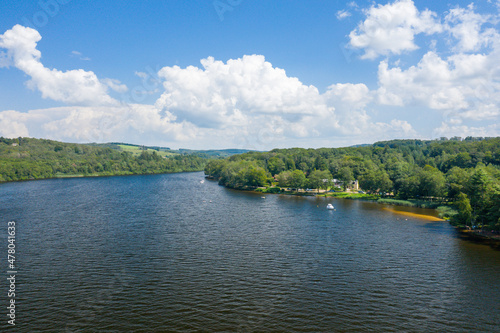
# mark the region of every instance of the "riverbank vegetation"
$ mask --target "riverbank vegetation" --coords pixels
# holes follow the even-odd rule
[[[481,228],[500,232],[500,138],[475,138],[469,137],[463,140],[459,138],[432,140],[393,140],[360,147],[308,149],[297,148],[287,149],[275,149],[269,152],[251,152],[234,156],[221,160],[211,160],[205,168],[205,173],[225,186],[240,189],[254,189],[259,187],[274,188],[274,193],[284,189],[306,192],[306,189],[327,190],[341,190],[332,183],[333,178],[340,181],[344,190],[355,180],[359,181],[360,188],[369,194],[377,196],[388,203],[395,199],[407,203],[428,202],[430,207],[441,206],[442,215],[450,219],[453,224],[466,228]]]
[[[208,159],[202,156],[160,152],[154,149],[146,148],[140,151],[131,152],[131,148],[120,149],[120,145],[112,145],[108,146],[66,143],[49,140],[26,138],[6,139],[0,137],[0,182],[63,177],[123,175],[142,174],[151,174],[190,171],[202,171]]]

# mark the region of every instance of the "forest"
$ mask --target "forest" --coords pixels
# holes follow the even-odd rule
[[[208,159],[194,154],[189,155],[179,154],[163,157],[155,151],[145,150],[135,155],[130,152],[112,148],[93,145],[66,143],[49,140],[29,138],[23,138],[7,139],[0,136],[0,182],[76,176],[100,176],[165,173],[188,171],[202,171]]]
[[[359,147],[307,149],[300,148],[282,149],[275,149],[268,152],[250,152],[208,162],[205,168],[205,173],[227,187],[242,189],[252,189],[264,186],[279,190],[283,187],[297,189],[335,189],[330,181],[336,179],[346,185],[357,179],[363,191],[381,196],[404,200],[412,199],[429,200],[439,200],[449,207],[448,216],[453,224],[473,228],[483,228],[500,231],[500,138],[480,138],[468,137],[464,139],[459,138],[431,140],[392,140]]]

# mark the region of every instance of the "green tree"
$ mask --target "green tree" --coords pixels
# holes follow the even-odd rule
[[[311,172],[307,179],[308,179],[309,187],[316,189],[326,189],[330,186],[330,182],[332,178],[332,177],[329,171],[323,170],[313,170],[315,171]]]
[[[341,167],[338,173],[338,177],[343,183],[344,191],[346,190],[348,185],[354,180],[354,176],[352,171],[351,168],[347,167]]]
[[[289,184],[291,188],[299,189],[304,188],[306,181],[306,177],[303,171],[297,169],[297,170],[292,171]]]
[[[376,175],[376,182],[378,186],[378,191],[382,193],[384,193],[391,192],[393,188],[393,183],[389,177],[389,175],[383,170],[379,170]]]
[[[263,186],[266,184],[267,178],[266,171],[261,167],[256,167],[252,165],[245,169],[245,176],[246,184],[252,186]]]
[[[227,162],[225,160],[213,159],[215,160],[210,160],[205,167],[205,174],[210,176],[216,179],[219,179],[221,175],[222,171],[224,167]]]
[[[461,192],[457,196],[456,206],[458,210],[458,214],[457,214],[452,218],[452,222],[456,225],[464,224],[465,225],[471,225],[472,223],[472,210],[469,199],[468,199],[467,195]]]
[[[471,157],[468,152],[462,152],[458,154],[451,160],[449,162],[452,166],[456,166],[462,168],[467,168],[472,167],[471,158]]]
[[[315,159],[314,166],[315,169],[320,170],[324,170],[328,168],[327,161],[322,157],[321,156],[317,156]]]
[[[473,217],[473,221],[476,222],[485,223],[484,218],[487,213],[486,210],[491,189],[490,186],[491,183],[488,175],[483,167],[477,167],[471,176],[466,186],[467,194],[470,199],[470,203],[472,207]]]
[[[370,170],[362,176],[361,176],[359,181],[360,183],[360,187],[363,189],[373,193],[376,192],[386,193],[387,192],[391,192],[393,188],[393,184],[389,176],[385,170],[382,170]]]
[[[285,164],[281,158],[274,156],[269,159],[267,163],[267,168],[268,170],[273,176],[278,174],[285,170]]]
[[[465,170],[458,167],[452,167],[446,174],[446,184],[448,193],[448,197],[453,198],[457,197],[460,192],[465,192],[465,187],[470,177],[469,173]]]
[[[419,179],[416,175],[411,175],[413,176],[408,176],[397,180],[398,184],[399,191],[398,192],[398,198],[403,199],[405,200],[416,196],[418,192],[417,192],[420,184]]]
[[[500,184],[495,184],[492,188],[487,213],[487,228],[500,232]]]
[[[290,187],[290,183],[292,171],[284,171],[277,175],[278,186],[283,187]]]
[[[420,195],[430,197],[440,197],[444,196],[445,190],[446,180],[444,176],[441,171],[434,167],[427,164],[419,174],[419,191]]]
[[[364,190],[370,192],[376,192],[378,191],[378,187],[376,178],[376,174],[374,170],[368,170],[367,172],[360,177],[359,182],[360,187]]]

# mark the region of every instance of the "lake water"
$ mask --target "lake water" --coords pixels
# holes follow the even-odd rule
[[[414,218],[389,212],[381,205],[357,201],[277,195],[266,195],[228,190],[211,181],[202,182],[203,173],[49,180],[0,184],[1,254],[3,271],[1,296],[3,327],[7,326],[7,221],[16,221],[16,325],[14,332],[390,332],[500,332],[500,251],[458,239],[455,230],[446,223]],[[326,210],[327,203],[332,203],[337,211]]]

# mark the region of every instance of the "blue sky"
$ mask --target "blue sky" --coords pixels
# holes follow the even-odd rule
[[[278,147],[336,147],[399,138],[431,138],[459,136],[498,136],[500,115],[499,0],[437,2],[404,0],[388,1],[250,1],[246,0],[188,1],[136,1],[127,3],[115,1],[44,0],[0,3],[0,135],[9,137],[28,136],[75,142],[103,142],[116,141],[187,148],[246,148],[263,150]]]

